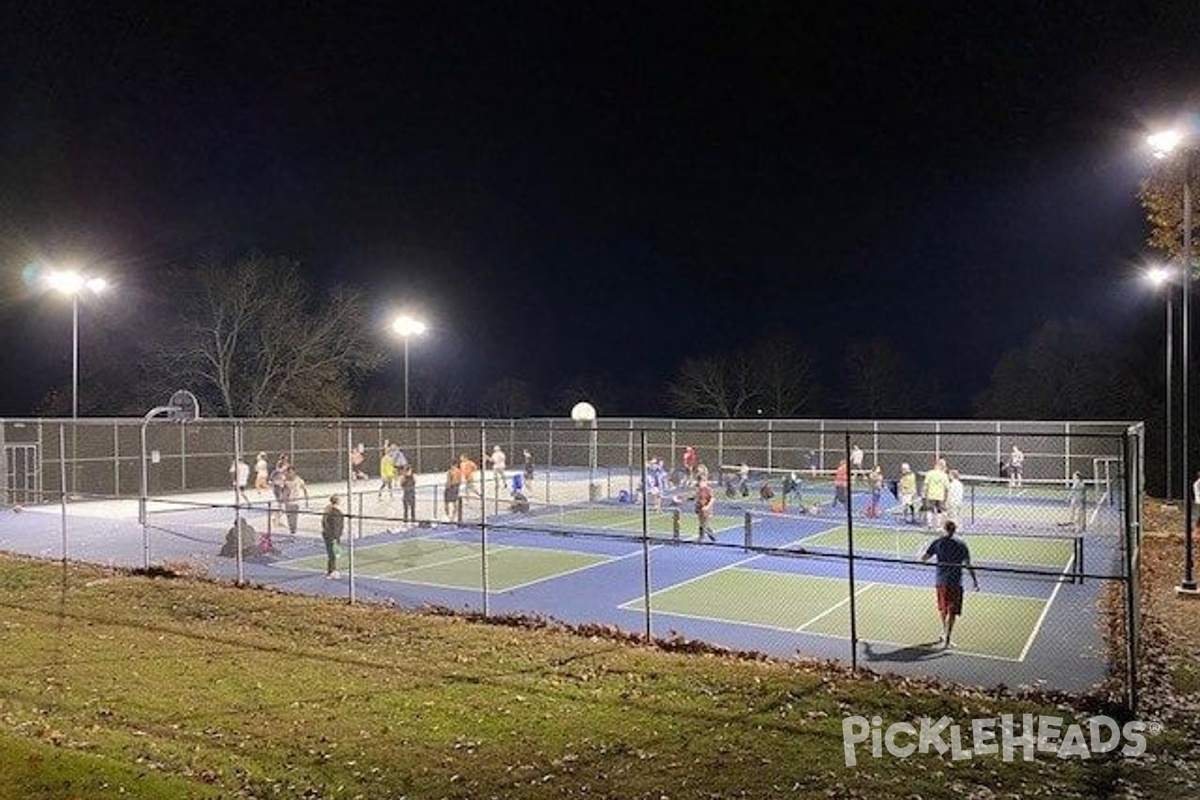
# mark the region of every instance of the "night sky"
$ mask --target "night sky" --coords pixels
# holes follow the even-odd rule
[[[565,375],[600,374],[646,395],[645,410],[684,358],[746,345],[781,327],[815,348],[832,385],[848,340],[885,337],[907,357],[917,380],[939,381],[964,416],[1003,350],[1021,343],[1046,320],[1077,316],[1118,331],[1161,319],[1161,307],[1127,279],[1147,251],[1136,186],[1149,169],[1143,136],[1194,102],[1200,68],[1200,8],[1194,2],[814,3],[786,2],[70,3],[7,3],[0,17],[0,238],[6,289],[0,315],[8,374],[0,414],[28,414],[49,386],[70,382],[70,314],[64,303],[25,293],[19,276],[30,262],[75,259],[117,278],[121,300],[85,309],[83,323],[106,337],[137,335],[138,301],[149,276],[211,256],[227,258],[252,250],[296,258],[319,285],[346,282],[367,290],[380,320],[398,304],[419,307],[435,327],[412,358],[458,372],[475,388],[509,375],[546,386]]]

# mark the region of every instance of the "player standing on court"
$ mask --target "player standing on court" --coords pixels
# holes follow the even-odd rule
[[[241,501],[249,505],[250,501],[246,494],[245,490],[248,484],[250,473],[250,467],[242,458],[238,457],[233,460],[229,471],[233,478],[232,482],[237,495]]]
[[[951,635],[956,618],[961,615],[963,602],[962,571],[964,567],[970,572],[975,592],[979,590],[978,580],[970,560],[969,548],[964,542],[954,536],[958,526],[948,520],[944,526],[944,534],[931,542],[920,560],[925,563],[931,558],[936,558],[935,588],[938,608],[944,631],[938,643],[946,648],[952,647]]]
[[[898,498],[901,504],[905,522],[916,523],[916,501],[917,480],[908,463],[901,463],[901,476],[897,482]]]
[[[870,495],[870,500],[866,512],[866,517],[871,518],[875,518],[879,517],[880,499],[882,494],[884,482],[884,478],[882,470],[877,463],[870,472],[868,478],[868,488]]]
[[[298,530],[299,498],[303,495],[305,506],[310,502],[306,484],[293,467],[288,466],[284,488],[284,504],[288,527],[291,535],[295,536]]]
[[[416,487],[415,477],[411,465],[406,464],[401,471],[400,478],[400,487],[402,491],[402,525],[407,528],[416,523],[415,503]]]
[[[382,499],[384,490],[386,487],[389,498],[394,497],[394,483],[396,475],[396,465],[392,453],[387,449],[386,442],[380,460],[380,469],[381,483],[378,493],[378,498]]]
[[[698,541],[703,541],[706,536],[713,542],[717,541],[711,526],[715,502],[715,496],[707,478],[701,477],[698,483],[695,498],[695,508],[699,526]]]
[[[257,454],[254,467],[255,475],[255,489],[260,492],[267,489],[269,477],[269,467],[266,453],[261,451]]]
[[[1009,461],[1009,485],[1013,487],[1021,487],[1023,482],[1023,469],[1024,453],[1014,444],[1011,451]]]
[[[461,478],[463,494],[474,494],[478,496],[480,493],[474,482],[474,477],[475,473],[478,469],[478,465],[464,453],[460,456],[459,467]]]
[[[524,480],[527,487],[534,477],[534,463],[532,455],[528,449],[523,449]]]
[[[463,480],[460,463],[456,461],[451,463],[446,475],[443,497],[444,501],[444,522],[450,522],[457,519],[457,513],[460,494],[460,488]]]
[[[946,506],[946,502],[949,486],[949,476],[946,470],[946,461],[940,458],[935,460],[931,469],[925,473],[924,488],[924,505],[926,513],[926,525],[929,530],[938,530],[941,526]]]
[[[496,496],[500,496],[502,487],[506,492],[508,488],[506,472],[506,455],[499,444],[494,446],[491,456],[485,456],[485,461],[492,466]]]
[[[696,480],[696,471],[699,461],[698,454],[694,446],[688,445],[685,448],[682,458],[682,464],[686,475],[685,480],[687,485],[693,484]]]
[[[849,504],[849,468],[845,459],[841,459],[834,473],[833,479],[834,487],[834,505],[841,504],[848,508]]]
[[[325,545],[327,558],[327,579],[335,580],[340,578],[340,574],[337,568],[337,559],[344,528],[344,516],[339,506],[340,498],[336,494],[331,496],[322,516],[322,538]]]

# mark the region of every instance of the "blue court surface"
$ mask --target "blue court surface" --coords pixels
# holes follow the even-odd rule
[[[219,555],[236,511],[200,499],[156,505],[146,527],[137,521],[137,501],[76,502],[66,506],[66,556],[76,560],[128,566],[182,562],[220,578],[236,578],[297,592],[349,597],[351,574],[355,599],[414,607],[431,604],[456,609],[549,616],[569,623],[603,623],[640,633],[649,628],[653,637],[684,637],[780,657],[804,656],[850,663],[853,632],[859,664],[879,671],[935,677],[974,684],[1085,690],[1103,679],[1108,671],[1098,608],[1104,575],[1119,575],[1118,537],[1109,533],[1073,531],[1053,522],[1039,535],[1027,529],[963,531],[979,573],[981,592],[968,592],[951,649],[938,647],[940,623],[933,599],[933,566],[914,563],[935,534],[903,522],[889,506],[876,520],[853,515],[855,560],[846,558],[851,533],[843,507],[822,508],[811,514],[772,512],[771,504],[720,498],[713,526],[719,541],[698,543],[696,519],[686,505],[661,511],[600,503],[514,513],[500,506],[483,527],[472,519],[460,525],[439,520],[434,502],[422,509],[427,527],[402,525],[387,512],[350,520],[338,580],[327,579],[317,503],[300,513],[294,533],[260,503],[237,511],[273,549],[239,558]],[[46,506],[0,516],[0,549],[57,559],[63,552],[63,507]]]

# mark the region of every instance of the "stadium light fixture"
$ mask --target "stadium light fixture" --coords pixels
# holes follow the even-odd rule
[[[392,327],[393,332],[402,338],[404,345],[404,418],[409,417],[409,340],[414,336],[423,335],[427,329],[426,323],[409,315],[400,315],[393,320]]]
[[[1192,210],[1191,181],[1194,169],[1195,142],[1178,129],[1170,129],[1149,135],[1147,141],[1157,159],[1180,156],[1184,159],[1182,235],[1183,248],[1182,252],[1181,357],[1182,404],[1181,427],[1182,450],[1181,469],[1184,481],[1184,533],[1185,541],[1184,576],[1177,589],[1180,593],[1195,594],[1199,592],[1194,573],[1194,541],[1193,522],[1195,499],[1191,488],[1190,449],[1190,413],[1189,404],[1190,356],[1189,352],[1192,272]]]
[[[49,288],[71,298],[72,304],[72,419],[78,419],[79,353],[79,297],[85,293],[100,294],[108,288],[108,282],[101,276],[86,276],[76,270],[51,271],[46,278]]]

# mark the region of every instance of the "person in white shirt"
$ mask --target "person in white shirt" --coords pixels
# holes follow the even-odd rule
[[[857,479],[862,477],[864,452],[856,443],[850,451],[850,466],[852,477]]]
[[[957,470],[949,470],[950,481],[947,494],[946,509],[946,516],[948,520],[955,522],[956,526],[961,525],[960,511],[964,501],[965,487]]]
[[[238,457],[233,460],[229,469],[229,473],[233,476],[233,485],[238,498],[245,503],[249,505],[250,501],[246,494],[245,490],[248,484],[250,475],[250,467],[242,458]]]
[[[495,490],[498,496],[502,486],[505,491],[508,487],[507,478],[505,473],[506,467],[506,454],[499,445],[495,445],[491,455],[485,457],[485,461],[491,465],[495,484]]]
[[[1022,486],[1023,469],[1024,453],[1015,445],[1013,445],[1009,461],[1009,482],[1010,486],[1018,487]]]

